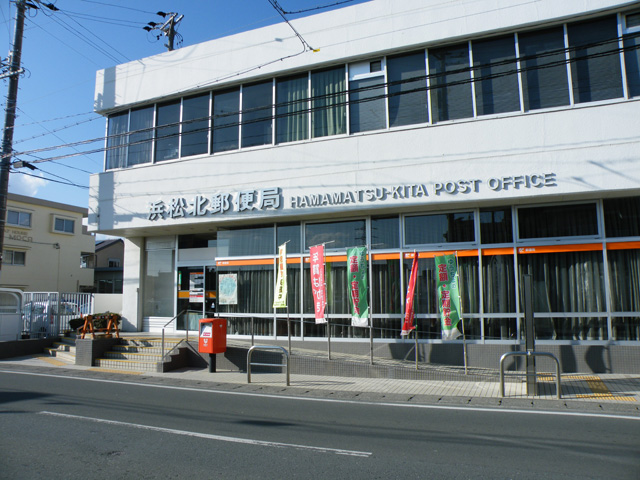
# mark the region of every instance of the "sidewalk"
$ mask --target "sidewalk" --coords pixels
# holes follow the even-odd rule
[[[217,388],[296,396],[311,396],[361,399],[365,397],[388,401],[429,403],[446,401],[460,404],[509,405],[541,403],[549,403],[554,405],[578,402],[585,406],[625,405],[627,410],[640,412],[640,375],[604,374],[591,375],[567,374],[561,376],[562,400],[557,400],[555,377],[551,375],[538,377],[538,396],[526,396],[526,384],[522,381],[505,382],[504,399],[500,395],[499,381],[436,381],[302,375],[291,375],[289,388],[286,386],[286,373],[252,373],[250,385],[246,373],[234,371],[219,371],[211,374],[207,369],[181,369],[165,373],[120,371],[101,368],[76,366],[46,355],[37,355],[0,360],[0,368],[7,370],[13,365],[48,370],[69,371],[86,376],[105,375],[111,378],[128,377],[128,381],[162,382],[185,386],[199,385],[203,388]]]

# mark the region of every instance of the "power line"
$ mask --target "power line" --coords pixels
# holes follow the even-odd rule
[[[139,28],[142,22],[138,21],[127,20],[93,15],[65,10],[66,15],[70,17],[76,17],[81,19],[95,22],[115,25],[132,28]]]
[[[30,23],[46,33],[51,36],[70,49],[93,64],[99,66],[97,62],[93,58],[89,57],[75,48],[56,36],[51,32],[35,22]]]
[[[94,0],[80,0],[87,3],[89,3],[98,4],[111,7],[129,10],[131,11],[135,11],[147,14],[154,14],[155,12],[148,11],[135,8],[118,5]]]
[[[16,173],[36,178],[43,180],[61,184],[71,186],[88,190],[90,188],[87,186],[85,186],[74,183],[67,179],[62,179],[66,181],[63,181],[45,178],[37,175],[27,173],[27,172],[16,170],[11,170]],[[47,174],[54,175],[46,172],[42,172]],[[61,178],[63,177],[58,177]]]
[[[56,131],[51,131],[46,127],[43,125],[41,125],[39,126],[48,132],[53,135],[60,140],[64,142],[65,140],[63,139],[54,132]],[[33,118],[25,112],[20,109],[19,109],[22,113],[26,115],[30,118]],[[87,158],[88,160],[93,161],[93,160],[88,157]],[[77,151],[74,147],[73,149]],[[101,117],[97,117],[95,118],[99,118]],[[79,152],[77,153],[81,153],[83,152]],[[94,119],[89,119],[92,120]]]
[[[29,125],[37,125],[46,130],[46,132],[26,138],[14,141],[14,145],[52,134],[56,133],[56,132],[68,129],[103,118],[100,116],[96,116],[96,117],[77,122],[73,124],[69,125],[62,126],[52,130],[47,129],[41,124],[45,122],[34,122]],[[23,110],[19,109],[22,113],[26,114]]]
[[[425,80],[425,85],[416,88],[395,93],[385,93],[357,100],[347,100],[335,102],[325,106],[306,108],[253,120],[226,124],[212,129],[242,125],[303,114],[319,110],[367,102],[419,92],[441,89],[476,82],[480,82],[520,73],[556,67],[595,58],[617,54],[623,51],[630,51],[640,48],[640,45],[622,48],[617,45],[619,37],[608,40],[569,48],[558,49],[541,54],[522,57],[446,71],[436,74],[422,75],[393,82],[381,82],[374,85],[357,89],[350,89],[328,95],[309,97],[294,101],[277,103],[220,115],[204,117],[187,121],[170,123],[87,140],[17,153],[20,155],[28,155],[63,148],[74,147],[105,140],[109,141],[141,135],[148,134],[161,130],[188,124],[261,111],[281,108],[326,99],[330,99],[370,91],[377,91],[386,88]],[[452,82],[435,84],[435,79],[507,65],[514,66],[519,62],[552,56],[563,54],[563,59],[531,67],[514,68],[506,71],[485,75],[471,77]],[[134,142],[95,149],[89,151],[37,160],[32,163],[36,163],[72,157],[85,154],[93,154],[127,146],[147,143],[155,139],[151,137]],[[592,47],[613,44],[617,44],[615,48],[587,56],[566,58],[565,53]],[[181,134],[196,133],[209,130],[209,126],[202,129],[192,130]],[[180,135],[179,133],[157,137],[162,139]],[[431,85],[426,84],[427,79]]]
[[[91,35],[126,61],[131,61],[127,56],[116,50],[113,46],[96,35],[73,18],[68,16],[64,11],[59,9],[51,4],[43,4],[41,0],[34,0],[39,4],[44,6],[53,11],[53,13],[46,13],[46,10],[42,10],[44,14],[52,19],[66,30],[82,40],[87,44],[92,47],[116,63],[121,63],[121,59],[115,56],[97,43],[59,17],[55,12],[59,12],[75,23],[81,28],[87,31]]]
[[[290,15],[303,13],[325,9],[344,4],[351,3],[356,0],[343,0],[331,4],[323,5],[305,9],[294,11],[285,11],[282,7],[278,5],[278,9],[285,15]]]
[[[276,0],[267,0],[280,15],[301,42],[304,48],[313,51],[319,51],[311,47],[308,43],[302,36],[293,26],[286,17],[284,12]]]
[[[15,125],[13,128],[18,128],[28,126],[45,123],[54,121],[63,120],[68,118],[72,118],[85,115],[94,114],[96,113],[94,111],[90,111],[86,112],[78,113],[44,120],[34,121],[34,122]],[[99,116],[98,118],[103,118]]]

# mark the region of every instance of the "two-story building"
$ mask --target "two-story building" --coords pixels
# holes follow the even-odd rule
[[[93,286],[93,257],[95,248],[94,237],[83,223],[88,214],[88,209],[11,193],[7,197],[7,211],[2,268],[0,274],[0,288],[16,288],[23,291],[54,292],[90,292]]]
[[[508,0],[442,2],[434,0],[375,0],[294,21],[309,50],[284,22],[98,71],[94,109],[108,119],[104,172],[91,176],[89,229],[125,238],[124,305],[125,330],[156,331],[184,308],[196,312],[195,317],[216,313],[229,319],[229,334],[285,338],[289,318],[294,339],[326,339],[328,326],[315,323],[309,265],[309,247],[325,243],[330,337],[353,342],[367,341],[370,330],[351,326],[346,257],[347,247],[368,246],[370,308],[375,342],[399,343],[406,289],[414,254],[420,259],[415,303],[419,341],[426,345],[441,343],[434,256],[457,251],[461,278],[465,333],[470,342],[501,345],[505,351],[522,342],[522,275],[533,275],[537,341],[582,346],[640,344],[640,9],[636,1],[610,0],[513,2]],[[288,310],[273,308],[277,247],[288,241]],[[185,318],[178,318],[177,331],[196,326]]]

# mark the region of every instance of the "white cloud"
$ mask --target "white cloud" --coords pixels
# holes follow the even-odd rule
[[[43,178],[17,173],[13,173],[10,175],[9,186],[9,192],[12,193],[23,195],[31,197],[35,197],[40,189],[48,183]]]

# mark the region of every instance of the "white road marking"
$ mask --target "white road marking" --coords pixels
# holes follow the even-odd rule
[[[38,414],[92,422],[133,428],[170,434],[186,436],[219,441],[252,445],[283,448],[290,448],[314,451],[321,453],[331,453],[341,455],[363,457],[370,457],[372,452],[355,451],[323,447],[275,442],[266,441],[209,434],[152,426],[90,417],[74,415],[45,411],[40,411]]]
[[[511,413],[537,415],[568,416],[630,420],[640,421],[640,416],[582,412],[578,412],[543,410],[529,410],[497,407],[493,408],[489,407],[458,406],[450,405],[435,405],[362,401],[335,399],[300,397],[288,395],[277,395],[258,393],[230,391],[200,388],[150,384],[113,380],[38,373],[4,370],[0,370],[0,373],[5,373],[47,377],[94,382],[137,386],[141,387],[189,391],[210,394],[247,396],[252,397],[294,400],[314,402],[362,405],[441,410],[494,413]]]

